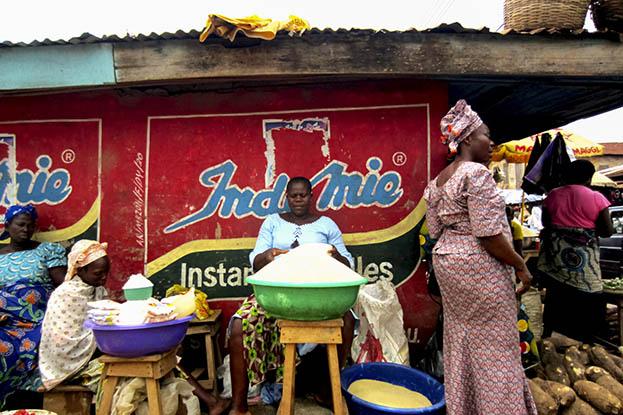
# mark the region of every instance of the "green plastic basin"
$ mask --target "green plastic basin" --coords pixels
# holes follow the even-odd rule
[[[148,300],[153,294],[153,286],[151,287],[133,288],[127,289],[123,289],[124,295],[127,300]]]
[[[323,284],[296,284],[292,283],[259,281],[250,276],[247,281],[252,284],[257,301],[264,309],[274,317],[291,320],[310,321],[318,321],[339,318],[355,304],[360,286],[368,281],[362,277],[358,282]]]

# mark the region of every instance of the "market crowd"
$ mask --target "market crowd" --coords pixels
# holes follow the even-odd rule
[[[517,325],[517,296],[529,289],[533,279],[513,239],[505,205],[487,165],[494,149],[489,128],[464,100],[459,100],[441,120],[442,142],[448,146],[452,160],[426,188],[427,224],[431,238],[436,240],[432,255],[433,266],[440,289],[443,307],[444,369],[447,412],[452,415],[493,414],[536,414],[536,408],[521,363]],[[11,239],[0,248],[0,410],[15,391],[40,392],[80,377],[96,387],[99,366],[93,333],[83,327],[88,302],[102,298],[110,266],[106,243],[82,240],[74,244],[68,256],[60,244],[33,241],[38,214],[34,206],[10,206],[5,215],[5,230],[0,239]],[[610,234],[607,199],[587,187],[595,170],[589,162],[576,161],[569,171],[567,183],[549,193],[543,207],[544,230],[538,269],[546,279],[545,332],[557,331],[587,342],[591,334],[591,322],[586,316],[599,316],[603,309],[596,237]],[[227,335],[232,381],[232,402],[206,398],[212,413],[248,414],[248,388],[266,381],[280,383],[283,373],[284,354],[275,320],[251,296],[245,300],[229,322]],[[327,254],[351,268],[354,262],[334,221],[311,210],[312,186],[306,177],[295,177],[286,185],[288,212],[268,216],[261,226],[256,244],[248,259],[256,272],[283,254],[302,244],[323,243],[333,246]],[[351,310],[344,315],[343,344],[339,354],[341,366],[346,363],[359,317]],[[298,346],[299,358],[304,361],[318,346],[311,344]],[[326,404],[331,398],[327,390],[318,388],[315,399]],[[587,259],[580,268],[567,253]]]

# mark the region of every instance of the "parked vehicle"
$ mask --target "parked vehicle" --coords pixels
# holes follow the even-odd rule
[[[623,277],[623,206],[613,206],[609,208],[613,224],[614,232],[612,236],[608,238],[600,238],[600,265],[602,274],[602,278],[609,279]]]

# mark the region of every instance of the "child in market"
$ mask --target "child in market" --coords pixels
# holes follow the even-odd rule
[[[39,366],[43,390],[49,390],[67,380],[76,380],[96,392],[103,366],[93,358],[97,350],[93,331],[84,327],[89,302],[102,299],[106,293],[104,288],[110,267],[110,261],[106,252],[107,244],[89,240],[81,240],[74,245],[68,257],[68,269],[65,280],[53,293],[48,303],[48,307],[43,324]],[[216,398],[200,387],[190,376],[188,380],[195,389],[194,394],[208,406],[212,415],[219,414],[227,408],[229,402]]]
[[[51,295],[42,328],[42,338],[40,346],[39,368],[43,387],[48,390],[77,375],[88,366],[96,350],[96,344],[92,331],[83,327],[87,314],[87,303],[103,297],[105,293],[104,285],[110,268],[110,262],[106,252],[107,244],[89,240],[81,240],[74,245],[68,257],[68,270],[64,281]]]

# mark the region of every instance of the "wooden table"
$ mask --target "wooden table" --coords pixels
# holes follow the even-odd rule
[[[206,368],[197,368],[191,372],[192,376],[197,379],[200,385],[206,389],[211,390],[217,395],[217,377],[216,373],[217,361],[217,356],[219,356],[217,338],[220,328],[221,310],[211,310],[215,312],[206,320],[200,320],[194,319],[189,322],[189,326],[186,333],[187,336],[198,335],[204,335],[206,362]],[[199,379],[205,373],[207,373],[207,379]]]

